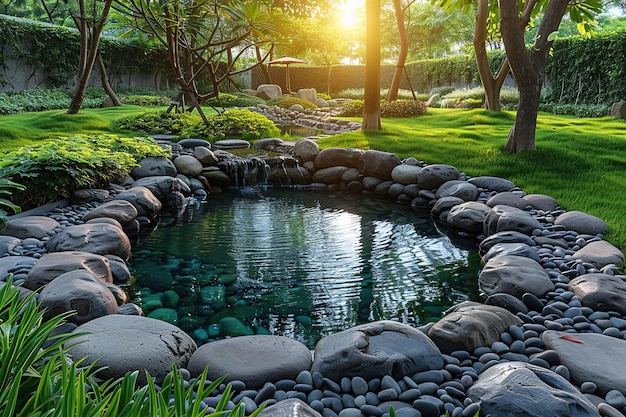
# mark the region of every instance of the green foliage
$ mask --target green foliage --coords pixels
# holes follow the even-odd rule
[[[208,116],[208,122],[205,124],[200,121],[192,125],[187,129],[182,132],[183,136],[190,137],[203,138],[212,141],[230,138],[237,138],[250,141],[271,137],[280,137],[280,131],[273,122],[263,115],[246,109],[231,109],[221,113],[215,114]]]
[[[13,181],[12,180],[16,170],[14,169],[0,169],[0,230],[3,229],[8,219],[8,214],[6,210],[10,210],[14,214],[21,212],[21,208],[8,199],[2,196],[10,197],[15,190],[20,191],[24,191],[26,187]]]
[[[440,96],[444,96],[449,94],[453,92],[455,88],[451,86],[443,86],[439,87],[434,87],[434,88],[430,90],[430,95],[439,94]]]
[[[122,103],[132,105],[136,105],[145,107],[154,106],[165,106],[171,104],[171,99],[165,96],[143,95],[129,95],[131,96],[121,98]]]
[[[267,101],[267,104],[271,106],[274,105],[283,108],[288,109],[292,106],[297,104],[302,106],[305,109],[314,109],[318,107],[318,106],[308,100],[296,97],[276,97],[278,98],[271,99]]]
[[[118,126],[122,129],[151,134],[170,133],[176,135],[198,123],[202,123],[200,116],[187,112],[178,113],[162,111],[147,111],[143,113],[123,117],[118,120]]]
[[[206,104],[212,107],[217,108],[247,107],[256,106],[256,105],[266,103],[263,99],[243,93],[220,93],[218,97],[214,97],[208,100]]]
[[[420,116],[426,113],[427,109],[426,105],[423,101],[407,100],[398,100],[391,102],[385,100],[381,100],[381,117],[390,118],[407,118]],[[358,117],[363,115],[363,100],[351,100],[343,106],[340,115],[344,117]]]
[[[610,116],[611,106],[609,105],[578,105],[570,104],[548,103],[541,103],[539,107],[540,111],[548,112],[553,114],[570,115],[585,118],[595,118]]]
[[[53,330],[63,322],[68,315],[62,315],[43,321],[44,310],[37,304],[32,295],[20,299],[19,291],[9,280],[0,290],[0,417],[142,417],[165,416],[192,417],[217,417],[227,414],[233,417],[245,417],[245,406],[239,403],[232,411],[225,410],[234,393],[228,384],[214,412],[208,413],[202,401],[223,383],[225,377],[221,377],[212,382],[207,379],[208,368],[188,385],[174,364],[159,388],[148,375],[148,385],[139,387],[137,383],[138,371],[128,373],[119,379],[100,382],[94,377],[98,370],[91,366],[83,367],[80,361],[72,362],[66,355],[72,340],[81,334],[68,334],[52,335]],[[264,408],[260,407],[251,417],[258,415]]]
[[[65,27],[19,19],[8,16],[0,16],[0,50],[4,51],[0,56],[0,85],[7,82],[5,73],[7,61],[14,59],[23,60],[32,67],[35,72],[41,70],[54,87],[68,84],[77,73],[80,40],[78,32]],[[153,72],[157,67],[168,68],[167,54],[161,50],[147,49],[136,45],[126,44],[106,38],[102,38],[100,48],[102,56],[110,76],[125,76],[137,72]]]
[[[546,75],[553,89],[547,100],[557,103],[584,104],[602,104],[607,105],[626,99],[626,29],[617,32],[609,33],[594,33],[589,37],[579,36],[557,39],[553,45],[552,57],[548,61],[546,68]]]
[[[34,207],[68,196],[78,188],[104,186],[132,169],[140,159],[149,156],[167,156],[166,152],[150,139],[142,138],[123,138],[111,135],[94,135],[61,138],[49,143],[27,148],[21,148],[4,155],[0,163],[0,169],[16,170],[13,179],[26,187],[26,191],[12,193],[13,202],[23,207]]]

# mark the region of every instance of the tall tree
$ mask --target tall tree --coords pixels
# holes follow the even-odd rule
[[[80,33],[80,53],[78,70],[78,74],[71,102],[67,112],[69,114],[77,114],[81,107],[90,76],[98,55],[98,48],[102,31],[107,20],[111,5],[113,0],[104,0],[98,1],[92,0],[90,4],[86,4],[85,0],[77,0],[78,4],[78,12],[71,15]]]
[[[179,99],[191,104],[187,110],[197,109],[202,118],[207,121],[199,103],[219,95],[219,86],[233,81],[233,77],[247,71],[265,61],[273,49],[274,36],[285,21],[280,9],[263,9],[258,2],[205,0],[194,0],[182,2],[178,0],[116,0],[116,9],[134,20],[134,26],[153,36],[167,47],[171,69],[181,91]],[[256,51],[264,51],[258,60],[254,59]]]
[[[366,0],[366,20],[367,42],[365,74],[364,110],[362,128],[365,130],[381,130],[380,109],[380,5],[380,0]]]
[[[402,5],[401,0],[393,0],[394,7],[399,38],[399,54],[397,60],[393,78],[388,92],[387,101],[393,101],[397,100],[398,92],[403,73],[405,68],[404,66],[408,53],[408,47],[409,43],[405,23],[405,7]],[[408,8],[412,2],[407,6]]]

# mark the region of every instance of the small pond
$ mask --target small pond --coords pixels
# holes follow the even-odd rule
[[[408,207],[374,199],[302,190],[264,190],[253,188],[212,196],[208,201],[189,207],[186,215],[175,224],[160,227],[136,247],[130,266],[135,279],[134,300],[150,316],[173,322],[193,336],[198,343],[244,334],[270,334],[290,336],[313,348],[320,337],[367,322],[385,319],[397,320],[416,326],[438,319],[446,308],[461,301],[479,298],[475,280],[480,267],[479,255],[456,247],[438,232],[429,216],[411,211]]]

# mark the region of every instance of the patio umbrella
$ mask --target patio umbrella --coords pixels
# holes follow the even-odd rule
[[[276,64],[279,65],[286,65],[286,85],[287,93],[292,93],[290,89],[290,85],[289,64],[301,64],[306,62],[306,61],[290,57],[284,57],[282,58],[276,59],[269,62],[268,61],[268,65]]]

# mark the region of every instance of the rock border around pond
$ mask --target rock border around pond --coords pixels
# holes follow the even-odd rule
[[[248,415],[262,404],[269,406],[261,415],[326,416],[384,416],[392,406],[398,416],[472,416],[480,410],[481,415],[549,415],[612,416],[626,413],[626,372],[615,371],[626,362],[626,276],[616,275],[624,254],[602,238],[608,229],[605,222],[586,213],[562,210],[553,198],[543,195],[528,195],[504,178],[470,177],[445,164],[428,165],[412,157],[402,161],[394,154],[374,150],[340,149],[319,150],[314,138],[300,140],[292,147],[273,140],[264,144],[290,151],[286,156],[242,159],[200,140],[164,144],[172,149],[172,158],[145,158],[123,183],[106,190],[79,190],[71,203],[39,214],[14,217],[0,233],[0,281],[11,276],[23,291],[42,289],[38,297],[51,311],[78,310],[65,329],[92,331],[80,349],[73,348],[74,355],[110,368],[107,377],[117,377],[127,371],[147,369],[160,381],[175,363],[182,368],[193,366],[183,374],[192,379],[209,363],[220,363],[219,372],[228,373],[232,362],[234,401],[244,403]],[[376,322],[333,335],[319,342],[311,361],[304,346],[280,336],[256,336],[233,338],[197,349],[196,341],[172,324],[140,316],[141,308],[128,302],[123,288],[131,279],[126,262],[131,244],[154,228],[160,214],[181,215],[190,201],[204,199],[235,186],[261,183],[277,185],[305,185],[311,188],[362,194],[408,204],[415,210],[427,210],[451,239],[461,245],[477,245],[485,265],[477,281],[488,297],[485,303],[465,303],[452,307],[440,321],[415,328],[396,322]],[[204,400],[208,411],[218,402],[220,391]],[[242,368],[232,354],[243,351],[249,364]],[[494,397],[495,390],[505,384],[513,388]],[[541,400],[527,401],[540,393]],[[133,338],[126,337],[132,326]],[[288,362],[275,358],[292,357]]]

